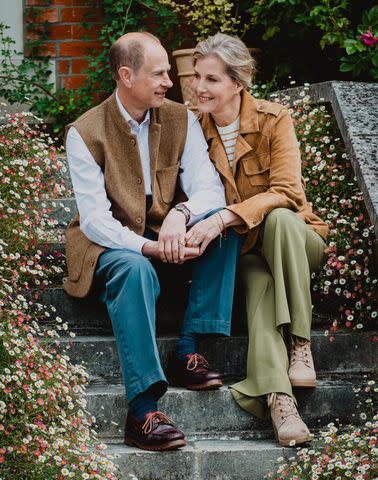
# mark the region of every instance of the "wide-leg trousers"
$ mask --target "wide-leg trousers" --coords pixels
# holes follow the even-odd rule
[[[261,231],[262,250],[261,255],[249,254],[242,257],[239,265],[242,284],[245,289],[249,340],[247,360],[247,377],[242,381],[231,386],[231,391],[236,401],[243,409],[261,418],[268,416],[265,395],[274,392],[286,393],[295,399],[288,376],[289,359],[284,336],[285,328],[290,334],[310,340],[311,331],[312,309],[310,286],[311,272],[317,268],[323,260],[325,244],[322,238],[292,211],[282,208],[276,208],[267,217]]]
[[[100,255],[95,275],[96,283],[100,293],[100,298],[106,305],[112,324],[117,346],[128,402],[137,395],[152,387],[157,398],[161,397],[167,389],[167,381],[160,363],[156,340],[156,326],[155,304],[160,292],[160,287],[157,273],[151,261],[142,255],[126,249],[109,249]],[[242,238],[230,230],[226,239],[213,241],[202,256],[190,261],[192,265],[192,279],[187,308],[183,324],[183,332],[208,333],[230,335],[230,331],[236,264],[239,255]]]

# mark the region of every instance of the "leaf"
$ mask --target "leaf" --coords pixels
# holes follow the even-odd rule
[[[344,72],[349,72],[353,70],[354,69],[354,65],[353,64],[343,63],[340,66],[340,71],[346,73]]]
[[[378,68],[378,49],[372,57],[371,60],[374,66]]]

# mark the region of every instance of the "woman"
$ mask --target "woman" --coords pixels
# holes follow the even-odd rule
[[[191,228],[186,237],[187,245],[201,245],[202,252],[211,240],[227,227],[231,226],[244,237],[240,267],[241,275],[245,286],[249,333],[249,342],[246,379],[230,387],[234,398],[243,409],[260,417],[265,417],[269,409],[276,437],[281,445],[286,446],[304,443],[310,439],[310,432],[298,413],[292,387],[315,387],[316,379],[310,347],[312,310],[310,290],[310,274],[322,262],[328,226],[312,212],[311,204],[307,202],[301,175],[301,159],[292,121],[286,108],[279,104],[253,98],[246,90],[254,70],[254,62],[242,40],[222,34],[218,34],[197,45],[194,54],[195,76],[192,87],[197,96],[203,131],[208,142],[210,157],[220,174],[225,187],[228,207]],[[285,343],[286,331],[290,341]],[[286,343],[289,343],[289,357]]]

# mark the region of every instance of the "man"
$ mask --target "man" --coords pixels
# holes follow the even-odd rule
[[[116,92],[100,105],[88,111],[68,127],[66,148],[79,214],[67,229],[67,253],[68,277],[64,287],[69,294],[79,297],[87,295],[94,281],[100,290],[100,298],[106,305],[113,325],[129,406],[125,430],[125,443],[149,450],[164,450],[185,446],[184,436],[166,416],[157,410],[157,401],[167,390],[167,381],[160,363],[155,336],[155,303],[159,293],[159,283],[153,263],[161,261],[177,264],[193,259],[193,274],[189,301],[176,354],[171,358],[170,371],[176,382],[194,390],[218,388],[222,385],[220,374],[211,370],[207,361],[196,353],[198,334],[212,333],[229,335],[235,268],[239,245],[236,235],[231,233],[222,244],[217,240],[208,246],[206,240],[197,247],[185,247],[186,228],[225,205],[223,186],[207,155],[207,146],[197,119],[184,106],[165,99],[166,90],[172,86],[168,73],[170,68],[167,54],[157,38],[147,33],[129,33],[116,40],[110,51],[110,63],[117,86]],[[175,206],[174,198],[178,182],[189,200]],[[222,223],[215,213],[209,226],[221,233]]]

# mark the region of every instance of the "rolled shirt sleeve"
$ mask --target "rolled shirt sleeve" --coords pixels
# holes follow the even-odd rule
[[[226,204],[224,188],[218,173],[209,158],[208,151],[208,146],[204,136],[199,122],[193,113],[188,110],[188,129],[186,142],[181,159],[180,172],[180,185],[188,200],[184,203],[191,212],[191,217],[188,225],[191,225],[202,219],[206,214],[215,209],[224,208]]]
[[[104,247],[111,248],[125,248],[140,253],[143,246],[148,240],[121,224],[118,220],[113,217],[111,210],[111,204],[107,196],[105,188],[103,172],[97,164],[77,130],[72,126],[68,132],[66,144],[67,157],[74,191],[77,205],[80,216],[80,228],[87,238],[96,243]]]

